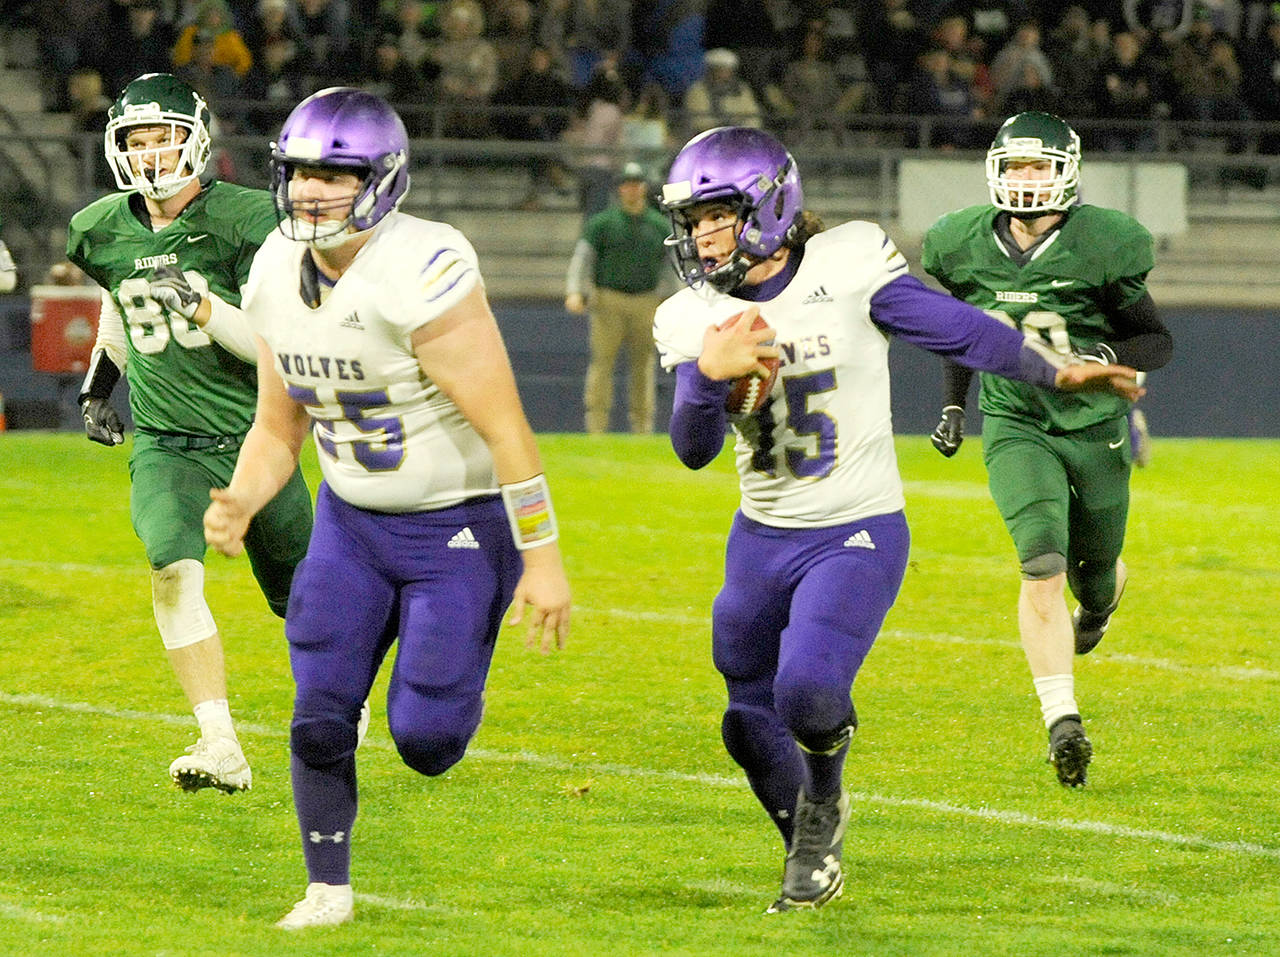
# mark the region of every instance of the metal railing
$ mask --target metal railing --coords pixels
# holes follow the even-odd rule
[[[50,144],[30,134],[10,110],[0,103],[0,212],[4,225],[3,238],[21,260],[24,255],[39,262],[43,270],[48,253],[50,224],[66,218],[68,210],[57,207],[54,170],[53,165],[61,151],[57,144]]]
[[[782,137],[792,147],[805,138],[841,146],[865,143],[866,134],[876,134],[889,146],[920,149],[949,148],[959,139],[967,148],[986,148],[1000,124],[1000,120],[946,115],[886,114],[854,114],[841,117],[785,116],[765,112],[762,126]],[[1086,153],[1102,148],[1164,153],[1200,150],[1207,139],[1219,139],[1229,143],[1232,151],[1280,153],[1280,121],[1212,121],[1165,118],[1123,119],[1083,116],[1065,117],[1081,136]],[[460,106],[440,102],[395,104],[413,138],[431,140],[460,138],[489,140],[505,138],[518,123],[534,116],[544,116],[555,129],[572,128],[575,112],[571,107],[533,107],[493,104]],[[268,101],[235,100],[214,105],[216,114],[239,130],[250,130],[271,137],[280,127],[293,104]],[[699,130],[691,129],[680,111],[673,111],[666,126],[680,142]],[[484,136],[459,136],[457,118],[465,112],[470,130],[486,131]]]

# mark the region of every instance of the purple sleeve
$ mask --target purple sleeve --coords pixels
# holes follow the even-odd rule
[[[968,367],[1031,383],[1046,388],[1054,388],[1056,368],[1025,344],[1022,333],[997,321],[975,307],[944,293],[930,289],[914,276],[903,275],[885,284],[871,297],[870,312],[873,322],[890,334]]]
[[[693,360],[675,366],[676,386],[669,432],[672,445],[681,462],[692,469],[698,469],[710,463],[719,453],[724,444],[727,422],[725,404],[730,388],[730,382],[711,380],[701,373]]]

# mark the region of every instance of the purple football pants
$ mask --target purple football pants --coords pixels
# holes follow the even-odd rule
[[[400,514],[373,513],[349,505],[322,483],[318,494],[315,525],[306,558],[295,574],[285,625],[296,692],[291,730],[291,769],[295,802],[310,882],[349,883],[350,835],[357,808],[355,761],[357,719],[386,653],[399,639],[387,695],[387,723],[400,755],[407,765],[426,775],[440,774],[460,760],[481,719],[483,692],[496,637],[522,568],[501,500],[494,496],[435,511]]]
[[[798,793],[802,786],[816,799],[838,786],[845,750],[833,755],[810,754],[796,743],[822,741],[846,723],[851,711],[850,692],[856,675],[901,587],[909,549],[909,533],[904,515],[899,512],[832,527],[795,529],[766,526],[737,513],[728,538],[725,582],[713,606],[713,658],[727,685],[729,704],[721,728],[726,748],[743,768],[756,795],[788,841]]]

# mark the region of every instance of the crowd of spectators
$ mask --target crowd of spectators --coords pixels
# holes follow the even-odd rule
[[[585,203],[596,203],[612,189],[607,176],[619,148],[669,149],[701,129],[725,123],[768,127],[796,144],[847,145],[860,115],[934,116],[925,144],[905,125],[904,144],[963,149],[982,145],[1000,119],[1023,109],[1046,109],[1073,119],[1105,119],[1097,135],[1106,150],[1156,149],[1150,119],[1280,122],[1280,3],[1241,0],[1097,0],[1069,5],[1026,0],[482,0],[44,0],[17,5],[10,21],[37,30],[47,109],[73,112],[75,129],[91,129],[107,101],[131,78],[145,71],[171,70],[192,83],[238,133],[271,134],[291,105],[308,92],[337,83],[354,83],[376,91],[399,106],[412,134],[572,143]],[[542,186],[568,190],[557,162],[537,160],[530,203]],[[1278,151],[1280,137],[1231,134],[1230,148]]]

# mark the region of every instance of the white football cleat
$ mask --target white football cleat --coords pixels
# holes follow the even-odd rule
[[[169,769],[170,776],[176,785],[184,791],[192,792],[211,787],[230,793],[249,790],[252,785],[252,773],[239,743],[235,738],[222,736],[214,738],[201,738],[193,745],[186,749],[187,753],[173,761]]]
[[[313,882],[308,885],[304,898],[296,904],[286,916],[276,923],[276,927],[287,930],[298,930],[312,927],[335,926],[351,921],[353,917],[353,892],[350,884],[340,885]]]

